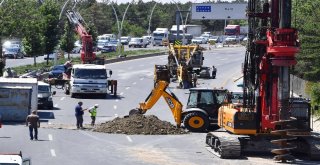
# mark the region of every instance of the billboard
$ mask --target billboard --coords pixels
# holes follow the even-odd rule
[[[216,20],[235,19],[247,19],[246,15],[247,3],[198,3],[194,3],[196,4],[192,4],[191,13],[192,14],[191,19],[196,20]]]

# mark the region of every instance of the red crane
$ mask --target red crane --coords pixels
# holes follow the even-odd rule
[[[91,35],[86,31],[85,24],[84,20],[78,12],[68,10],[66,14],[70,24],[74,27],[74,29],[76,32],[81,38],[82,45],[81,52],[81,59],[82,63],[94,63],[94,62],[96,59],[96,55],[93,50],[93,40]]]

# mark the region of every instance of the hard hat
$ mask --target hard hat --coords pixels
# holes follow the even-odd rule
[[[95,104],[95,107],[98,107],[99,105],[100,104]]]

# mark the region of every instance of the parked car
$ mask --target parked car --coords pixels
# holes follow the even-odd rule
[[[124,45],[128,45],[131,39],[131,37],[127,36],[123,36],[125,37],[121,37],[120,40],[121,44]]]
[[[142,38],[147,41],[147,43],[148,45],[152,43],[153,41],[153,37],[151,36],[143,36]]]
[[[97,45],[98,52],[99,51],[101,51],[104,46],[108,43],[109,43],[109,40],[98,40]]]
[[[50,85],[41,81],[38,81],[38,107],[44,108],[43,107],[50,109],[53,109],[53,103],[52,96],[56,94],[56,91],[51,92],[51,90]]]
[[[240,40],[240,38],[234,35],[233,36],[229,36],[224,40],[227,42],[239,42]]]
[[[106,44],[102,49],[101,47],[101,52],[104,53],[112,52],[116,52],[118,44],[118,41],[116,40],[112,40]]]
[[[130,42],[129,43],[129,48],[132,47],[138,47],[142,48],[142,47],[146,48],[147,46],[147,40],[142,38],[132,38]]]
[[[202,37],[196,37],[192,39],[191,42],[191,43],[198,44],[202,44],[206,43],[206,39]]]
[[[209,42],[209,38],[213,35],[209,34],[203,34],[199,37],[203,37],[205,39],[205,43],[208,43]]]
[[[14,59],[20,58],[24,58],[24,54],[21,50],[20,47],[5,47],[3,50],[3,56],[7,58],[16,58]]]
[[[55,65],[49,73],[49,78],[62,78],[64,71],[65,73],[65,69],[64,65]]]

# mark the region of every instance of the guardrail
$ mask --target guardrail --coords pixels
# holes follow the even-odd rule
[[[165,52],[153,53],[140,55],[130,56],[120,57],[112,59],[109,59],[105,60],[105,64],[108,64],[118,62],[131,60],[143,58],[157,56],[165,55],[167,52],[168,51],[163,51]]]

